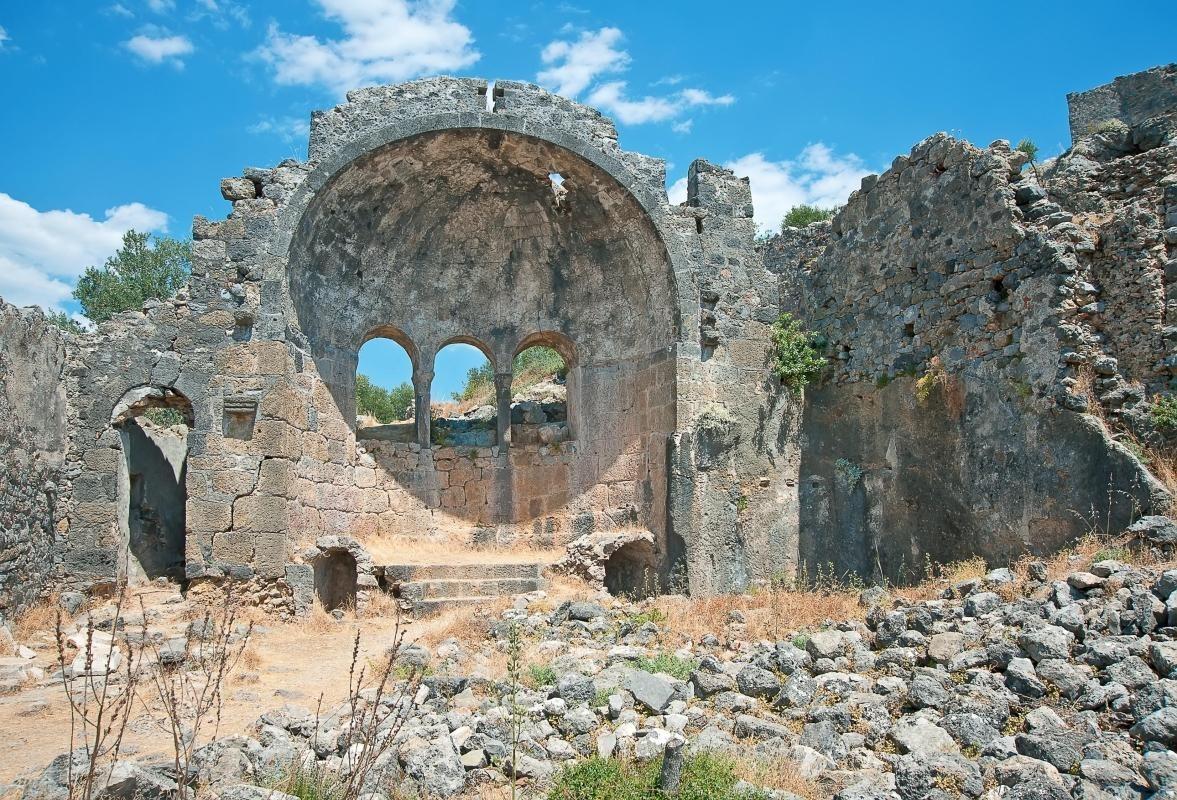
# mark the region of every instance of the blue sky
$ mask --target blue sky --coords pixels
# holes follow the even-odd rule
[[[1176,58],[1177,2],[1145,1],[1110,17],[1106,2],[986,3],[712,3],[471,2],[388,0],[81,0],[74,2],[5,4],[0,14],[0,244],[0,297],[76,311],[68,294],[78,274],[112,253],[127,227],[187,237],[193,214],[222,218],[230,209],[217,190],[218,179],[289,157],[304,158],[309,112],[341,102],[344,88],[440,73],[535,81],[599,107],[618,121],[623,146],[667,159],[671,198],[681,198],[687,165],[700,156],[750,175],[759,223],[767,229],[795,202],[840,203],[865,173],[880,171],[920,139],[941,129],[983,145],[997,138],[1033,138],[1048,157],[1068,145],[1065,94]],[[465,361],[445,370],[464,374]]]

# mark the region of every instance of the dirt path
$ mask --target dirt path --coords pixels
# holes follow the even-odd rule
[[[287,623],[267,621],[256,630],[242,660],[228,680],[219,736],[246,732],[262,712],[291,704],[314,710],[322,693],[324,712],[345,699],[356,631],[361,631],[361,666],[371,657],[379,657],[393,644],[394,620],[385,618],[333,621],[322,615],[312,620]],[[51,760],[68,749],[70,719],[69,708],[60,679],[51,679],[58,671],[52,631],[44,630],[29,634],[23,642],[38,654],[34,663],[45,670],[47,678],[14,694],[0,696],[0,784],[11,783],[16,777],[36,775]],[[139,759],[155,755],[170,759],[169,734],[159,727],[149,712],[154,691],[150,685],[140,685],[139,698],[124,741],[124,752]],[[193,613],[188,603],[170,606],[148,605],[161,613],[161,619],[151,624],[151,628],[180,633]],[[410,638],[426,636],[450,623],[443,618],[410,625]]]

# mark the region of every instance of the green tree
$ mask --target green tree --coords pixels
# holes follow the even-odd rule
[[[458,402],[464,402],[480,398],[491,398],[492,403],[494,396],[494,371],[492,365],[488,361],[480,365],[469,369],[466,376],[465,383],[461,389],[453,395]]]
[[[389,390],[374,384],[368,376],[358,373],[356,380],[357,409],[360,414],[372,417],[383,424],[399,421],[407,418],[414,402],[414,394],[411,384],[404,382]]]
[[[801,204],[791,208],[782,219],[781,227],[782,231],[787,228],[800,228],[805,227],[812,223],[831,219],[837,212],[839,208],[822,208],[805,204]]]
[[[794,394],[800,394],[805,386],[818,378],[826,366],[826,360],[815,345],[815,337],[803,329],[799,322],[787,313],[782,313],[772,325],[771,335],[773,347],[773,371]]]
[[[158,237],[130,230],[124,234],[122,246],[102,267],[87,267],[72,295],[81,304],[83,313],[95,323],[100,323],[123,311],[140,308],[144,301],[152,298],[167,299],[185,284],[190,273],[190,243],[166,237]]]

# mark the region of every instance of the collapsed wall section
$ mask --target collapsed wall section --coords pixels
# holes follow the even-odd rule
[[[1099,263],[1111,259],[1127,270],[1134,261],[1152,260],[1156,229],[1126,255],[1122,237],[1117,245],[1050,198],[1019,154],[1000,141],[983,150],[940,134],[921,143],[880,176],[869,176],[833,221],[773,238],[763,248],[767,267],[780,275],[782,307],[796,314],[817,334],[832,363],[825,384],[808,392],[801,430],[800,551],[809,568],[900,580],[919,578],[928,560],[943,563],[975,555],[1000,563],[1026,551],[1048,553],[1089,530],[1120,530],[1138,514],[1160,510],[1169,500],[1163,487],[1097,417],[1091,415],[1092,374],[1110,369],[1102,348],[1129,340],[1138,349],[1160,336],[1157,313],[1123,284],[1148,285],[1158,270],[1146,266],[1147,281],[1098,280]],[[1098,316],[1118,302],[1133,310],[1114,323],[1132,332],[1100,331]],[[1140,357],[1133,380],[1150,381],[1156,353]]]
[[[0,300],[0,617],[10,616],[37,599],[49,579],[56,559],[57,526],[60,521],[59,498],[69,434],[67,425],[66,394],[62,379],[67,361],[67,335],[35,308],[18,309]]]

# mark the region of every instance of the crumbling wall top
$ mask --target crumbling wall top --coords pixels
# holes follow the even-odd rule
[[[1134,127],[1147,119],[1163,114],[1177,113],[1177,62],[1128,75],[1117,77],[1109,83],[1083,92],[1067,94],[1071,137],[1073,142],[1091,134],[1103,123],[1117,119],[1129,127]]]

